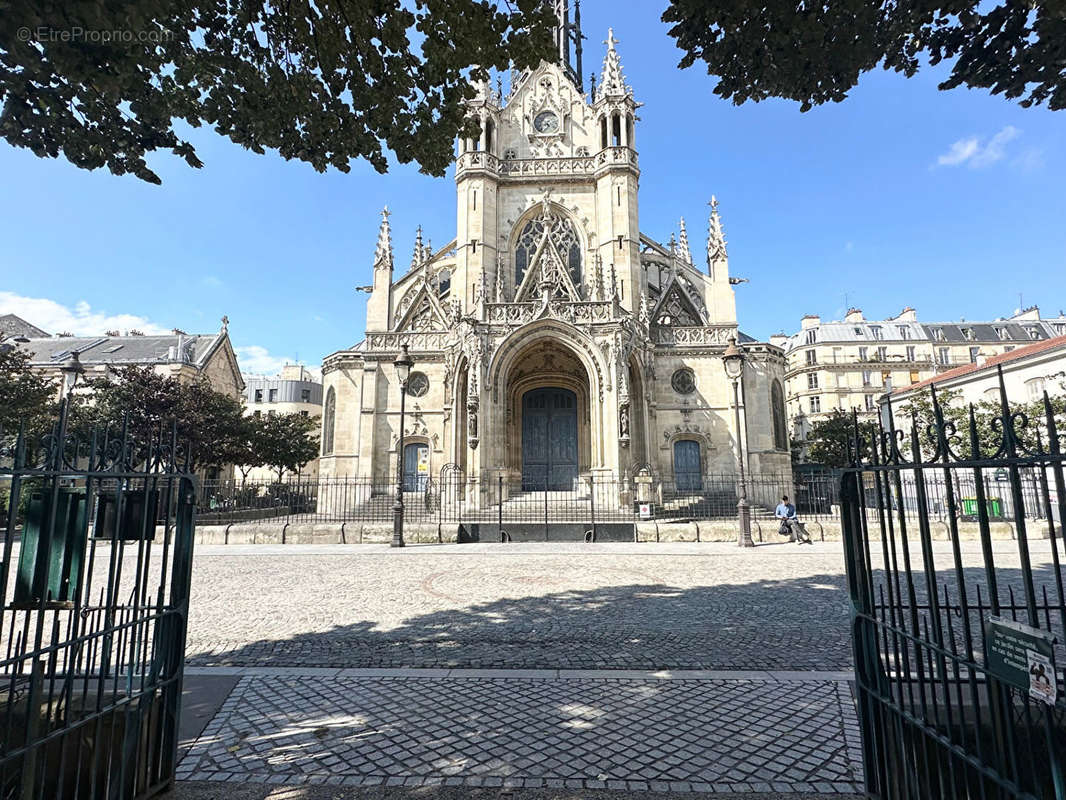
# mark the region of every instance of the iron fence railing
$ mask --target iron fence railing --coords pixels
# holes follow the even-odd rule
[[[140,444],[124,433],[116,437],[101,430],[82,440],[66,432],[66,405],[61,403],[59,418],[46,432],[0,431],[0,472],[7,495],[3,526],[13,534],[3,537],[0,582],[0,797],[27,800],[78,798],[120,800],[151,797],[173,784],[176,764],[193,539],[195,479],[172,430]]]
[[[737,479],[733,474],[655,474],[624,476],[600,473],[572,478],[563,488],[538,489],[510,473],[490,472],[473,478],[456,469],[446,469],[436,476],[407,480],[404,485],[405,522],[412,524],[453,522],[466,518],[480,519],[501,509],[506,518],[570,521],[599,514],[604,518],[639,519],[641,502],[651,507],[645,511],[660,521],[734,519],[739,497]],[[197,517],[200,525],[278,522],[284,524],[357,522],[371,524],[391,524],[396,496],[395,479],[344,477],[274,481],[206,480],[199,495]],[[980,493],[974,476],[957,472],[923,476],[920,488],[913,474],[901,473],[900,494],[885,499],[892,509],[912,518],[920,513],[944,522],[953,514],[964,522],[977,520],[977,496],[982,495],[991,521],[1044,520],[1047,512],[1040,495],[1041,470],[1033,465],[1019,467],[1019,494],[1012,492],[1002,469],[982,473]],[[746,493],[755,515],[771,515],[783,495],[789,495],[802,519],[832,521],[839,519],[839,470],[804,470],[791,474],[752,473],[746,476]],[[871,501],[875,491],[872,477],[867,476],[862,489]],[[955,498],[955,507],[948,505],[949,494]],[[920,506],[919,489],[925,494]]]
[[[871,455],[841,474],[841,517],[853,618],[856,689],[868,795],[872,798],[1013,798],[1066,800],[1066,556],[1062,522],[1066,515],[1066,460],[1062,418],[1046,395],[1042,417],[1032,419],[1009,408],[1000,372],[999,442],[988,448],[981,438],[973,415],[966,431],[945,420],[934,388],[930,393],[936,421],[927,429],[881,429],[872,441],[857,443],[852,452]],[[1014,541],[994,543],[993,524],[998,515],[1012,518]],[[959,542],[959,520],[977,523],[978,548],[963,548]],[[945,519],[951,544],[933,543],[933,521]]]
[[[601,473],[576,477],[544,490],[509,473],[489,472],[472,478],[457,470],[445,470],[438,476],[404,482],[405,521],[411,524],[478,519],[501,515],[510,520],[578,521],[598,517],[620,521],[640,519],[641,503],[650,507],[644,512],[659,520],[714,519],[735,518],[739,495],[736,476],[729,474],[706,474],[623,476]],[[353,522],[391,524],[397,489],[395,480],[349,477],[341,478],[295,479],[287,482],[204,480],[196,515],[200,525],[276,522],[287,524]],[[748,474],[746,484],[749,503],[769,514],[785,494],[795,499],[800,515],[830,519],[836,515],[836,478],[831,472],[797,478],[787,474]]]

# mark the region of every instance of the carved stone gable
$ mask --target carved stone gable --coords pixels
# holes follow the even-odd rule
[[[696,326],[703,325],[704,321],[697,307],[679,282],[675,279],[669,285],[667,289],[661,296],[652,314],[652,322],[659,327]]]
[[[428,285],[424,283],[420,286],[412,287],[408,294],[412,296],[411,302],[401,302],[401,313],[395,327],[396,331],[411,330],[419,331],[438,330],[448,330],[450,326],[447,315],[431,292],[428,291]],[[406,295],[403,301],[408,301]]]

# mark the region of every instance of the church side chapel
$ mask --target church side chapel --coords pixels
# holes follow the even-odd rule
[[[670,489],[698,491],[705,476],[736,473],[737,443],[732,381],[726,375],[721,353],[734,338],[746,354],[739,396],[741,437],[751,473],[791,474],[782,386],[783,351],[739,333],[725,237],[717,201],[711,198],[705,264],[696,265],[684,220],[665,244],[639,231],[638,103],[624,75],[617,42],[609,30],[600,78],[586,90],[581,81],[581,35],[559,2],[558,60],[512,76],[508,93],[480,84],[470,109],[481,121],[480,139],[459,141],[455,163],[456,236],[437,249],[419,227],[409,264],[396,264],[388,209],[383,212],[375,251],[364,340],[325,358],[321,476],[394,481],[402,460],[405,486],[416,487],[448,470],[475,487],[503,477],[512,490],[574,490],[589,476],[624,481],[645,470]],[[407,385],[405,430],[399,431],[400,385],[393,363],[406,343],[415,364]]]

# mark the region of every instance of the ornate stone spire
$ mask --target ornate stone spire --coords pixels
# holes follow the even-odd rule
[[[608,35],[606,42],[608,48],[603,62],[603,66],[599,83],[596,89],[596,100],[611,96],[623,96],[630,93],[630,89],[626,84],[619,55],[615,47],[618,42],[613,35],[613,29],[609,28]]]
[[[375,259],[374,263],[375,269],[387,269],[391,270],[393,267],[393,256],[391,236],[391,230],[389,222],[389,217],[390,213],[386,205],[382,212],[382,221],[379,230],[379,234],[375,254]]]
[[[678,255],[686,264],[693,265],[693,260],[688,237],[684,217],[680,217],[680,235]]]
[[[712,210],[709,217],[708,228],[707,260],[709,269],[713,262],[727,258],[726,240],[724,235],[718,210],[718,201],[713,195],[709,204]]]
[[[411,262],[410,269],[413,270],[421,266],[425,260],[425,252],[422,237],[422,228],[420,224],[416,231],[416,238]]]
[[[505,259],[502,253],[497,256],[494,291],[494,299],[495,303],[501,303],[505,302],[504,274],[505,263]]]

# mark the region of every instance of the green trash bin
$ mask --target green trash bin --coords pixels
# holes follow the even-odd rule
[[[31,608],[37,606],[43,597],[47,607],[72,604],[76,596],[86,542],[86,494],[84,489],[59,488],[53,525],[51,518],[51,495],[49,490],[31,492],[21,543],[14,595],[14,607]]]
[[[1002,503],[1000,498],[996,497],[986,497],[986,508],[989,518],[998,518],[1002,517]],[[962,498],[962,508],[964,516],[978,517],[978,498],[970,498]]]

